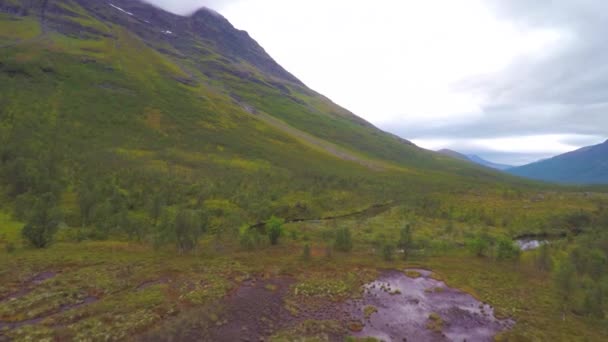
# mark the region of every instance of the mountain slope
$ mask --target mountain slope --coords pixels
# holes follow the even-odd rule
[[[436,152],[450,157],[469,162],[479,165],[484,166],[489,168],[503,171],[512,168],[512,166],[501,164],[494,163],[486,160],[476,155],[467,155],[448,149],[443,149]]]
[[[533,179],[554,182],[577,184],[608,184],[608,140],[602,144],[586,147],[548,159],[508,170],[508,172],[516,175]]]
[[[503,164],[502,164],[491,162],[480,157],[476,155],[467,155],[467,158],[472,161],[480,165],[482,165],[491,168],[504,171],[509,169],[513,167],[514,166]]]
[[[0,115],[0,172],[7,205],[27,207],[40,193],[54,192],[68,213],[69,223],[77,224],[82,220],[79,200],[90,191],[102,202],[121,195],[130,214],[140,218],[149,208],[156,195],[170,206],[204,207],[215,213],[221,226],[230,226],[224,220],[257,220],[274,214],[290,217],[342,211],[447,188],[465,188],[518,180],[423,150],[405,140],[386,133],[311,90],[277,64],[255,41],[215,12],[203,9],[188,17],[179,17],[134,0],[117,0],[110,3],[90,0],[48,1],[0,0]]]

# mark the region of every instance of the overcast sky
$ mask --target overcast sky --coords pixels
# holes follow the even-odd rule
[[[491,161],[519,165],[604,141],[608,138],[608,49],[605,44],[608,33],[608,0],[462,0],[458,1],[436,0],[290,0],[148,0],[166,9],[179,14],[187,14],[204,5],[221,13],[238,28],[248,31],[279,63],[311,87],[383,129],[397,134],[429,149],[449,148],[465,153],[477,154]]]

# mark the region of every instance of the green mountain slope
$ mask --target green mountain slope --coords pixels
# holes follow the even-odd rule
[[[121,197],[131,216],[142,216],[159,196],[170,206],[205,207],[226,221],[231,215],[251,221],[262,219],[273,213],[287,217],[306,217],[346,211],[409,196],[415,196],[448,187],[455,189],[492,185],[498,182],[521,182],[488,170],[420,149],[409,142],[382,131],[311,90],[277,64],[247,33],[237,30],[219,14],[203,9],[188,17],[177,16],[136,1],[122,0],[109,3],[89,0],[53,1],[26,1],[0,0],[0,165],[6,204],[27,208],[38,194],[50,192],[57,196],[68,213],[68,223],[79,224],[84,214],[78,210],[85,194],[90,192],[101,202]]]
[[[557,156],[553,158],[508,170],[512,174],[524,177],[540,180],[563,183],[578,184],[608,184],[608,140],[602,144],[587,147],[571,152]]]

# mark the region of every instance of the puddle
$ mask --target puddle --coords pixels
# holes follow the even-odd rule
[[[384,273],[377,281],[364,285],[365,292],[362,299],[347,303],[352,316],[362,324],[353,334],[357,337],[372,337],[385,341],[493,341],[493,337],[499,332],[510,328],[515,323],[511,320],[499,320],[495,318],[493,308],[478,301],[469,294],[447,287],[445,283],[431,278],[432,272],[424,270],[406,270],[406,272],[391,271]]]
[[[529,239],[518,239],[520,240],[516,240],[516,242],[519,247],[522,251],[527,251],[536,249],[542,246],[542,245],[549,244],[549,241],[545,240]]]

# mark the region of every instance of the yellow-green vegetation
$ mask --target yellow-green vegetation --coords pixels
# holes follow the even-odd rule
[[[378,312],[378,309],[374,306],[366,306],[364,309],[364,316],[366,319],[370,319],[372,315]]]
[[[444,322],[440,315],[436,313],[431,313],[428,318],[428,321],[426,326],[427,328],[428,329],[437,333],[441,333],[443,329],[444,323]]]
[[[161,327],[169,334],[179,331],[179,319],[204,311],[211,323],[202,330],[227,324],[222,314],[222,302],[249,277],[292,279],[284,304],[295,317],[302,314],[301,306],[341,302],[362,295],[362,285],[374,280],[382,269],[427,268],[451,286],[464,290],[493,306],[499,316],[513,318],[517,324],[500,338],[519,340],[607,340],[606,310],[608,199],[604,189],[564,187],[529,182],[429,152],[383,132],[312,91],[282,70],[250,40],[227,45],[218,29],[233,30],[219,17],[199,12],[202,17],[165,19],[190,20],[192,25],[211,25],[195,33],[185,28],[170,38],[156,28],[94,0],[29,2],[0,0],[0,71],[0,262],[0,333],[12,340],[124,340]],[[302,336],[312,341],[363,330],[362,322],[306,321],[276,332],[277,341]],[[511,242],[519,236],[537,236],[551,240],[549,247],[521,254]],[[431,318],[432,329],[440,330],[442,320]],[[279,295],[280,289],[268,287],[266,294]],[[246,39],[235,30],[229,32],[234,39]],[[132,2],[136,8],[150,10],[144,3]]]

